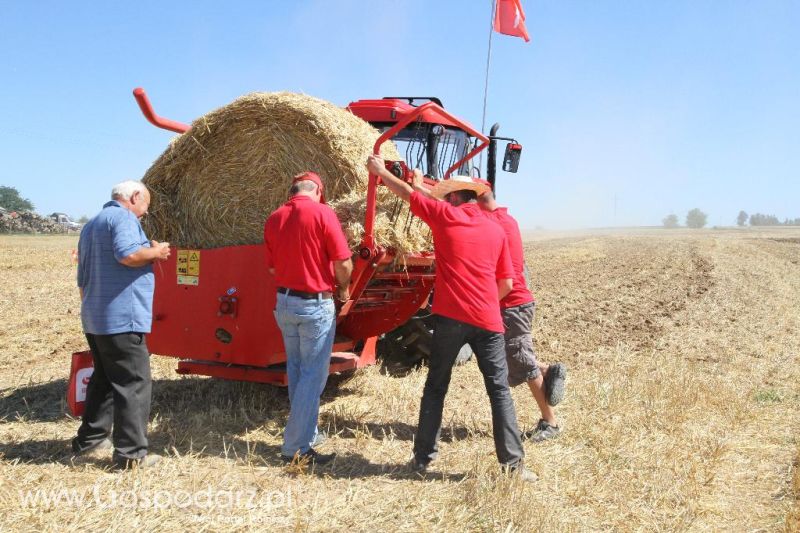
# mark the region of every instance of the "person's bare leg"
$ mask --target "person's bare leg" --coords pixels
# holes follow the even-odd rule
[[[552,407],[547,402],[545,396],[544,383],[544,379],[542,375],[537,376],[539,377],[526,381],[538,406],[543,419],[549,424],[553,426],[557,426],[557,422]]]
[[[546,375],[550,365],[549,364],[545,364],[541,362],[537,361],[537,365],[543,377],[546,377]]]

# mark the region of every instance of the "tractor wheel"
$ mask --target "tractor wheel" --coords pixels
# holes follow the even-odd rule
[[[433,332],[433,322],[432,315],[426,310],[422,310],[404,324],[382,336],[378,343],[378,353],[388,367],[397,370],[407,370],[421,366],[430,357]],[[456,365],[463,365],[472,357],[473,353],[469,345],[463,345],[456,359]]]

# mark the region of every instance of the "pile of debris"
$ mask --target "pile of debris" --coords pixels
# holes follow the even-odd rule
[[[56,222],[50,218],[44,217],[29,211],[21,212],[7,211],[0,208],[0,234],[19,233],[34,234],[32,233],[49,234],[60,234],[67,233],[67,229],[62,225]]]

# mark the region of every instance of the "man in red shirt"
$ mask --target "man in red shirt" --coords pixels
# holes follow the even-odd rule
[[[512,291],[500,301],[505,331],[505,344],[509,370],[509,385],[514,387],[526,381],[541,412],[541,417],[535,429],[525,434],[533,441],[539,442],[557,436],[561,430],[558,425],[552,408],[563,399],[566,368],[562,363],[547,365],[537,362],[531,331],[535,310],[535,300],[528,287],[521,235],[517,221],[508,214],[507,208],[498,206],[488,181],[475,178],[476,182],[485,185],[487,189],[478,199],[478,203],[490,218],[499,224],[507,237],[514,270],[514,283]]]
[[[301,459],[320,464],[328,463],[336,454],[319,454],[312,446],[318,435],[318,421],[320,397],[327,380],[335,329],[335,306],[333,300],[334,285],[338,283],[337,298],[345,302],[349,297],[348,290],[352,269],[351,252],[336,214],[325,203],[322,180],[314,172],[306,172],[294,177],[289,201],[272,213],[265,224],[264,235],[267,268],[274,275],[277,288],[275,319],[282,333],[286,353],[290,412],[284,434],[281,456],[287,462]]]
[[[432,191],[433,195],[447,201],[441,202],[414,191],[410,185],[388,172],[380,156],[370,156],[367,162],[368,172],[378,176],[393,193],[410,204],[411,212],[429,225],[433,235],[436,260],[433,311],[436,319],[428,373],[421,401],[419,421],[411,467],[421,473],[437,455],[444,400],[448,389],[454,363],[462,346],[467,342],[475,352],[491,404],[494,441],[498,459],[504,469],[527,481],[534,481],[537,477],[523,466],[524,452],[509,387],[503,337],[504,329],[498,301],[512,290],[513,267],[505,236],[501,228],[486,217],[476,202],[478,194],[486,188],[467,177],[456,177],[443,181]]]

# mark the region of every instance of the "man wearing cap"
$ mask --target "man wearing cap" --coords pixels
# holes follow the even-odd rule
[[[486,191],[478,197],[478,203],[490,218],[499,224],[507,238],[514,270],[514,282],[512,290],[500,302],[501,311],[505,328],[505,346],[509,371],[509,386],[515,387],[526,381],[541,412],[541,417],[535,429],[524,435],[537,443],[557,436],[561,431],[556,420],[552,407],[556,405],[563,399],[566,368],[562,363],[547,365],[537,362],[531,333],[535,310],[535,300],[528,287],[521,235],[517,221],[509,214],[507,208],[498,206],[489,182],[481,179],[474,180],[486,186]]]
[[[388,172],[380,156],[369,156],[367,163],[368,172],[378,176],[387,187],[401,199],[410,203],[411,212],[429,225],[433,234],[436,265],[435,297],[432,310],[436,318],[428,373],[421,401],[419,420],[411,468],[422,474],[437,455],[444,400],[449,386],[453,365],[462,346],[467,342],[475,352],[491,405],[494,442],[498,459],[504,470],[526,481],[534,481],[537,477],[523,466],[524,453],[508,382],[508,374],[504,349],[502,320],[497,302],[512,289],[513,267],[503,230],[483,214],[476,202],[477,194],[486,191],[485,186],[475,183],[471,178],[459,176],[440,182],[433,191],[434,196],[447,200],[440,202],[414,191],[410,185]]]
[[[334,285],[337,299],[343,302],[349,299],[348,289],[352,270],[351,252],[336,214],[325,202],[322,181],[316,173],[305,172],[294,177],[290,191],[290,199],[270,215],[265,224],[264,234],[267,269],[274,275],[277,288],[275,318],[282,333],[286,352],[290,411],[284,434],[281,456],[284,461],[303,460],[322,465],[332,460],[336,454],[320,454],[312,447],[319,439],[317,424],[319,412],[320,397],[327,380],[335,329]]]

